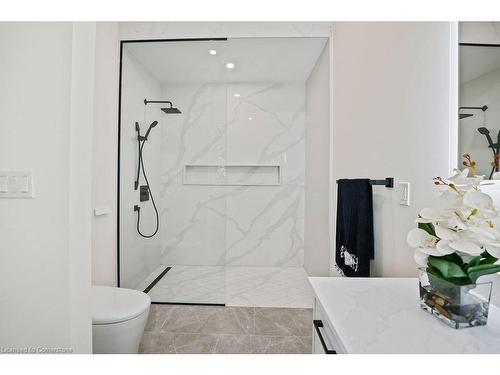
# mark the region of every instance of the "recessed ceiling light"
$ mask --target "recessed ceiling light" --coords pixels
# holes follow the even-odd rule
[[[240,94],[239,93],[235,93],[234,96],[235,97],[240,97]]]
[[[217,51],[212,49],[212,50],[209,51],[210,55],[212,55],[213,56],[217,54]]]
[[[249,121],[253,120],[253,117],[248,117],[248,120],[251,120]]]
[[[229,69],[234,69],[235,66],[234,63],[229,62],[227,63],[226,64],[226,68]]]

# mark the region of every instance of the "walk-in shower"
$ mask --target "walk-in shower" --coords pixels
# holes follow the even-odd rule
[[[123,41],[121,47],[119,178],[119,286],[147,291],[155,303],[174,303],[255,306],[310,307],[312,302],[306,275],[320,275],[320,268],[328,270],[329,259],[318,256],[314,247],[329,246],[328,197],[329,150],[315,146],[329,141],[330,62],[328,38],[226,38],[193,40]],[[324,241],[313,246],[307,246],[308,232],[319,231],[324,234]]]

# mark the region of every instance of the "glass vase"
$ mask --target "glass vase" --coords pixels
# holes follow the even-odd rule
[[[456,285],[426,272],[425,268],[421,268],[419,275],[420,307],[424,310],[435,316],[449,326],[456,329],[486,325],[487,322],[492,283],[488,282],[465,285]]]

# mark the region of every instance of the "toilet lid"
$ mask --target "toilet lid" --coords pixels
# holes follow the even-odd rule
[[[151,301],[150,297],[146,294],[136,290],[103,286],[92,286],[92,320],[93,324],[105,324],[116,323],[132,319],[138,316],[147,310],[150,305]]]

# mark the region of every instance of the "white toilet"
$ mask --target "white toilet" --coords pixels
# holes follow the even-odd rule
[[[102,354],[111,353],[137,353],[144,330],[148,316],[151,300],[149,296],[142,292],[130,289],[101,286],[92,286],[92,321],[93,343],[93,353],[98,353]]]

